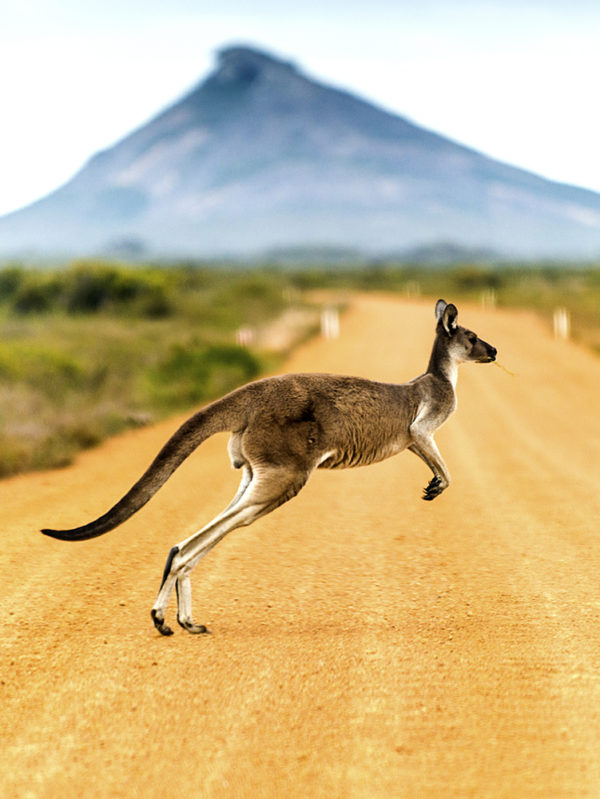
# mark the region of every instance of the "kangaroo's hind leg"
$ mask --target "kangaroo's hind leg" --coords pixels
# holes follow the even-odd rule
[[[288,467],[264,467],[258,470],[252,470],[249,482],[227,509],[196,533],[171,550],[158,596],[152,611],[153,622],[162,635],[170,635],[173,631],[164,623],[164,615],[173,589],[177,586],[178,600],[178,621],[183,628],[193,633],[203,633],[208,632],[204,626],[195,624],[191,616],[191,594],[190,573],[200,560],[229,532],[236,528],[250,524],[296,495],[308,478],[308,473]]]
[[[193,622],[192,617],[191,582],[189,573],[178,577],[175,585],[177,596],[177,620],[180,625],[190,633],[207,633],[210,631],[203,625],[198,625]],[[233,499],[221,514],[214,521],[222,516],[238,504],[249,485],[252,478],[252,470],[247,462],[243,467],[243,472],[241,481],[237,492]],[[219,542],[215,541],[211,546],[207,546],[203,553],[202,558]]]
[[[177,602],[178,609],[177,616],[178,623],[189,632],[194,633],[207,633],[210,631],[203,625],[198,625],[193,622],[192,617],[191,590],[191,582],[189,573],[178,577],[176,582]],[[252,469],[247,461],[240,467],[235,464],[236,468],[243,468],[242,476],[238,490],[232,500],[222,513],[212,521],[215,521],[223,516],[238,504],[249,486],[252,479]],[[218,542],[218,540],[203,551],[202,557],[204,557]]]
[[[194,625],[191,616],[191,586],[189,573],[177,576],[172,573],[173,562],[185,542],[181,542],[170,550],[164,570],[159,593],[151,614],[154,624],[163,635],[171,635],[174,631],[164,623],[164,613],[174,587],[177,593],[178,611],[178,623],[190,632],[205,633],[209,632],[204,625]],[[225,509],[192,537],[198,537],[203,533],[207,533],[219,522],[225,519],[227,515],[239,503],[251,481],[253,471],[246,462],[239,487],[233,499]],[[218,542],[218,539],[212,543],[208,542],[201,556],[205,556]],[[161,606],[165,607],[161,614]]]

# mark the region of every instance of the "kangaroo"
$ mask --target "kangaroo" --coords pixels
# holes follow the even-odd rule
[[[427,372],[404,384],[389,384],[356,377],[325,374],[290,374],[259,379],[235,390],[198,411],[185,422],[165,444],[145,473],[114,507],[91,523],[69,530],[42,529],[41,533],[61,540],[78,541],[102,535],[126,521],[152,497],[178,467],[203,441],[217,432],[230,431],[229,454],[233,467],[242,471],[240,487],[230,504],[205,526],[170,550],[157,599],[150,613],[156,628],[165,637],[174,633],[164,620],[171,593],[177,591],[177,622],[190,633],[208,633],[207,627],[193,622],[190,575],[197,563],[230,531],[250,524],[296,496],[315,469],[351,468],[381,461],[406,449],[420,457],[434,474],[421,497],[429,502],[441,494],[450,484],[450,475],[432,436],[456,409],[457,366],[463,362],[485,363],[495,361],[497,350],[468,329],[457,325],[457,307],[439,299],[435,306],[436,332]]]

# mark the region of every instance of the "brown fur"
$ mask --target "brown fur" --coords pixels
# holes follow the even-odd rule
[[[494,360],[497,351],[470,331],[456,325],[457,309],[441,300],[436,305],[437,328],[427,372],[405,384],[389,384],[356,377],[322,374],[292,374],[262,379],[239,388],[194,414],[167,442],[143,476],[111,510],[93,522],[71,530],[42,530],[44,534],[63,540],[83,540],[100,535],[122,523],[146,503],[175,470],[205,439],[218,432],[231,431],[229,451],[233,466],[243,471],[239,493],[225,510],[201,530],[171,550],[152,617],[158,630],[168,636],[172,631],[164,622],[164,613],[174,586],[178,592],[178,622],[190,632],[207,632],[191,620],[191,592],[189,574],[198,561],[232,529],[249,524],[295,496],[315,469],[348,468],[376,463],[407,448],[422,458],[434,474],[422,498],[432,500],[448,486],[450,478],[432,435],[456,408],[455,387],[457,365],[463,361],[486,362]]]

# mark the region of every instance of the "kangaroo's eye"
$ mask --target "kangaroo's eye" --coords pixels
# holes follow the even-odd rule
[[[473,345],[476,343],[477,339],[478,338],[474,335],[470,335],[468,338],[470,343]]]

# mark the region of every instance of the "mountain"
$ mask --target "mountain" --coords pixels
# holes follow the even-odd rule
[[[292,64],[246,46],[222,49],[215,70],[185,97],[109,149],[94,156],[74,178],[53,193],[26,208],[0,218],[0,253],[85,254],[122,251],[170,257],[226,255],[255,255],[268,250],[303,248],[347,248],[375,254],[435,247],[441,242],[474,250],[494,251],[509,257],[600,257],[600,194],[553,182],[494,160],[378,108],[355,96],[309,79]]]

